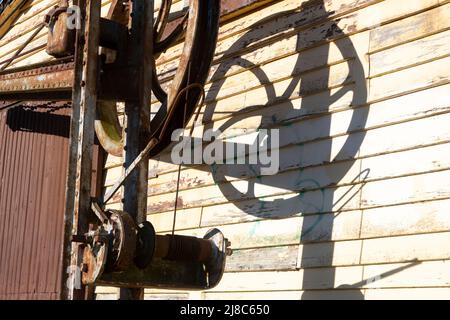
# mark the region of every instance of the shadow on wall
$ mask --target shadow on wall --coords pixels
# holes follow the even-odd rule
[[[45,103],[33,104],[37,106],[28,106],[27,103],[18,103],[2,110],[0,106],[0,112],[7,112],[7,117],[6,122],[9,128],[13,131],[20,131],[38,133],[69,138],[70,126],[70,113],[71,107],[65,103]]]
[[[212,166],[213,176],[223,195],[239,209],[251,215],[267,219],[279,219],[301,214],[305,216],[301,232],[302,255],[296,266],[304,269],[302,288],[306,290],[318,281],[326,287],[333,288],[335,281],[335,268],[326,268],[323,272],[311,271],[318,254],[317,249],[311,242],[319,240],[327,247],[319,251],[327,253],[327,266],[332,264],[334,247],[332,240],[334,218],[347,203],[354,200],[370,171],[356,165],[355,159],[366,134],[362,131],[345,136],[330,139],[332,120],[331,110],[340,107],[352,107],[353,111],[346,132],[364,128],[368,115],[368,108],[357,108],[366,104],[367,92],[364,68],[350,39],[346,37],[327,45],[326,39],[339,37],[344,34],[335,21],[328,21],[315,30],[306,32],[291,30],[315,19],[322,20],[333,12],[326,12],[323,1],[306,2],[302,10],[277,13],[253,25],[223,56],[229,56],[237,51],[245,53],[231,59],[227,59],[217,67],[212,77],[215,81],[206,100],[216,100],[226,82],[226,75],[237,66],[249,69],[262,87],[264,95],[244,100],[262,101],[264,104],[247,104],[217,128],[212,122],[214,116],[226,115],[217,102],[207,107],[203,120],[207,128],[222,132],[239,127],[239,123],[251,118],[258,122],[255,130],[279,128],[279,173],[272,176],[261,176],[262,165],[217,164]],[[279,72],[290,70],[286,80],[273,82],[271,72],[277,71],[256,65],[248,58],[272,49],[266,45],[274,35],[288,33],[280,42],[296,36],[297,58],[285,61],[292,61],[292,65],[277,65]],[[339,64],[329,66],[330,46],[335,45],[343,57]],[[348,284],[353,290],[341,290],[343,298],[362,299],[363,295],[356,286]],[[245,179],[247,186],[238,188],[232,183],[226,183],[230,178]],[[301,298],[327,298],[318,291],[306,292]],[[344,180],[349,187],[334,187]],[[271,192],[279,192],[277,196],[270,197]],[[320,41],[320,46],[314,47]]]

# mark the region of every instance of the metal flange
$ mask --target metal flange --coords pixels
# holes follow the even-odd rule
[[[210,230],[205,234],[204,238],[212,242],[213,244],[213,250],[211,258],[205,263],[206,270],[208,274],[208,289],[215,287],[220,281],[222,277],[225,270],[226,261],[226,257],[232,254],[230,247],[231,243],[224,236],[222,232],[219,229],[215,228]]]

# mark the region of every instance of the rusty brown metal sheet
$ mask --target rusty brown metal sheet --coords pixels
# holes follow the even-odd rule
[[[65,198],[64,187],[66,178],[69,125],[71,107],[65,104],[39,103],[27,103],[8,107],[4,103],[0,105],[0,185],[0,299],[57,299],[59,295],[61,262],[60,258],[63,235],[63,223]]]

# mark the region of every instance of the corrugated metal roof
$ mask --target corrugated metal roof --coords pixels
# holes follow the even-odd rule
[[[62,243],[66,177],[68,158],[68,140],[70,117],[70,109],[67,105],[43,104],[38,106],[22,104],[6,108],[0,106],[0,253],[0,299],[58,299],[61,273],[60,255]]]

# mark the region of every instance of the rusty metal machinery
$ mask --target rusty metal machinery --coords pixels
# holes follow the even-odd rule
[[[92,208],[99,220],[97,226],[91,223],[88,232],[81,236],[73,235],[72,241],[84,244],[82,275],[82,280],[85,285],[100,283],[111,285],[122,285],[138,287],[164,287],[171,288],[204,289],[214,287],[220,280],[225,266],[226,256],[230,254],[229,243],[218,229],[210,229],[202,239],[194,237],[174,235],[157,235],[151,223],[146,220],[138,226],[128,213],[117,210],[108,210],[104,212],[97,204],[93,203]],[[168,266],[178,264],[182,272],[182,263],[188,265],[192,273],[190,277],[186,277],[181,282],[165,283],[158,279],[146,278],[147,269],[155,259]],[[132,282],[120,281],[121,273],[131,270],[135,273],[135,278],[142,274],[140,281]],[[171,277],[169,269],[164,271]]]
[[[100,220],[96,228],[91,224],[88,232],[82,236],[73,236],[72,241],[84,244],[82,278],[83,284],[100,284],[133,287],[152,287],[198,289],[205,289],[214,287],[221,279],[225,266],[226,256],[230,254],[229,243],[218,229],[210,229],[202,239],[194,237],[175,235],[157,235],[151,223],[146,221],[137,226],[128,213],[117,210],[109,210],[104,212],[94,203],[93,210]],[[159,262],[152,266],[153,261]],[[174,276],[177,280],[173,281]]]
[[[154,2],[149,0],[113,0],[106,19],[100,17],[101,2],[96,0],[73,0],[74,4],[81,10],[76,33],[68,27],[70,1],[62,0],[47,15],[43,24],[48,27],[47,53],[56,57],[55,61],[25,68],[0,72],[0,100],[72,100],[71,138],[66,196],[65,235],[63,258],[64,275],[62,289],[62,299],[77,299],[86,297],[86,288],[99,284],[127,288],[138,288],[132,295],[147,287],[198,289],[208,289],[218,284],[224,271],[226,256],[231,254],[230,244],[219,230],[212,229],[202,238],[173,235],[157,235],[151,223],[146,221],[148,160],[169,145],[173,130],[185,127],[204,99],[203,87],[209,72],[217,40],[220,11],[220,0],[190,0],[188,9],[175,27],[167,28],[172,0],[163,0],[156,19],[153,18]],[[106,152],[116,156],[123,156],[125,169],[122,176],[102,199],[90,199],[92,150],[95,134]],[[160,84],[156,70],[156,58],[184,36],[184,46],[176,74],[167,91]],[[105,209],[105,204],[123,186],[123,211]],[[121,127],[118,119],[117,102],[125,103],[125,126]],[[161,102],[161,106],[154,116],[150,117],[151,93]],[[74,266],[80,269],[82,286],[76,286],[77,275],[67,270]]]

